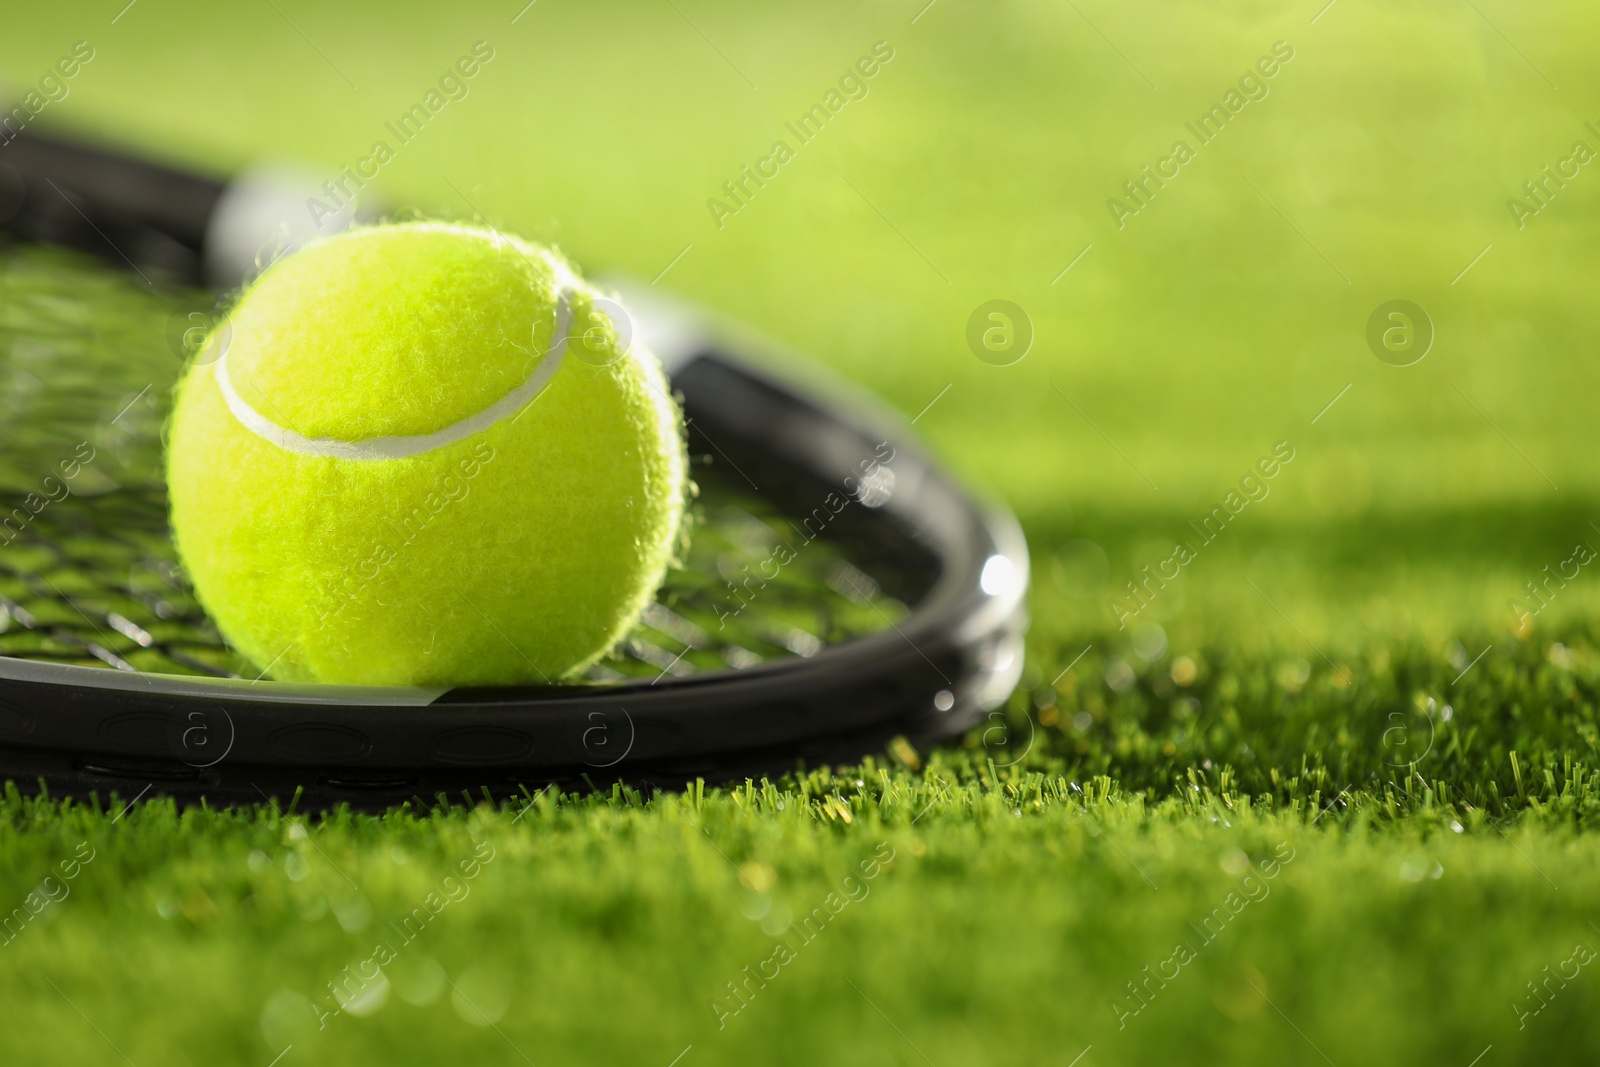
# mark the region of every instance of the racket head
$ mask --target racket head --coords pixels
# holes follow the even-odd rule
[[[160,440],[174,384],[217,310],[216,296],[33,242],[18,240],[0,249],[0,366],[9,432],[0,452],[0,610],[0,775],[74,794],[154,783],[170,794],[246,802],[300,792],[305,803],[373,806],[463,789],[507,794],[553,781],[676,785],[693,778],[722,779],[862,756],[902,734],[919,744],[958,734],[1012,690],[1020,670],[1027,553],[1013,518],[996,508],[977,506],[942,472],[901,422],[835,383],[796,385],[771,369],[784,358],[754,359],[669,302],[644,300],[634,330],[660,350],[689,419],[689,447],[698,490],[688,551],[630,635],[580,681],[552,688],[424,690],[280,685],[228,647],[194,598],[167,532]]]

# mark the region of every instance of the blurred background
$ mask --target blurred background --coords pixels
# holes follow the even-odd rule
[[[33,121],[37,129],[86,134],[183,166],[224,174],[272,160],[335,179],[385,141],[394,151],[367,190],[407,213],[486,221],[561,247],[591,271],[631,275],[701,302],[851,375],[908,416],[965,478],[1017,508],[1039,553],[1040,609],[1115,620],[1106,598],[1159,559],[1279,440],[1296,458],[1208,556],[1235,554],[1275,533],[1257,584],[1311,602],[1296,620],[1314,641],[1395,611],[1434,624],[1463,610],[1500,623],[1508,596],[1583,533],[1597,475],[1581,444],[1596,367],[1576,316],[1593,251],[1587,233],[1600,187],[1583,167],[1521,224],[1506,200],[1570,156],[1577,140],[1595,146],[1591,16],[1578,6],[1232,4],[1225,10],[1084,3],[765,5],[759,10],[708,2],[390,6],[332,11],[275,1],[232,9],[144,2],[34,9],[0,41],[0,68],[14,97],[85,40],[94,55]],[[1422,361],[1400,368],[1375,358],[1365,335],[1374,310],[1399,298],[1421,307],[1435,335]],[[1026,357],[1003,367],[976,357],[967,339],[973,312],[996,298],[1016,304],[1033,334]],[[406,143],[393,125],[476,45],[492,58]],[[875,51],[891,57],[803,144],[789,128]],[[1217,568],[1202,560],[1151,613],[1171,625]],[[1249,96],[1208,144],[1189,129],[1244,79]],[[1266,627],[1283,621],[1233,575],[1214,594]],[[1146,166],[1178,170],[1140,206],[1123,187]],[[739,203],[723,187],[757,164],[778,172]],[[1186,164],[1164,163],[1180,139],[1195,150]],[[765,165],[780,139],[793,157]]]
[[[1593,463],[1595,226],[1600,198],[1600,12],[1575,1],[1525,6],[1502,0],[1180,4],[932,0],[737,4],[706,0],[395,3],[331,10],[297,0],[231,4],[114,0],[18,9],[0,39],[0,81],[19,98],[84,41],[94,52],[30,123],[218,176],[277,162],[330,181],[389,147],[367,190],[402,215],[479,220],[558,246],[593,274],[630,277],[702,304],[846,375],[903,413],[967,483],[1018,511],[1034,556],[1029,665],[1001,746],[971,737],[959,778],[994,802],[960,811],[860,940],[830,940],[830,967],[877,976],[871,991],[939,1062],[1023,1062],[996,1052],[996,1028],[1051,1063],[1118,1029],[1104,998],[1168,950],[1165,929],[1210,908],[1249,862],[1281,839],[1227,799],[1145,835],[1144,803],[1200,804],[1201,786],[1332,808],[1358,782],[1390,837],[1328,836],[1294,866],[1301,888],[1216,962],[1217,981],[1170,995],[1169,1026],[1127,1037],[1126,1062],[1250,1046],[1249,1063],[1314,1058],[1243,986],[1306,992],[1288,1011],[1342,1064],[1382,1056],[1464,1064],[1487,1042],[1539,1059],[1580,1028],[1587,992],[1560,1001],[1569,1023],[1509,1046],[1524,982],[1586,933],[1594,882],[1592,852],[1571,829],[1599,811],[1581,761],[1594,758],[1598,583],[1571,574],[1579,544],[1600,544],[1600,466]],[[598,968],[618,998],[528,1007],[525,1022],[617,1063],[690,1041],[619,1034],[618,1016],[675,1027],[762,942],[746,920],[664,887],[712,883],[704,869],[672,881],[681,843],[580,813],[534,848],[567,849],[535,891],[516,881],[461,939],[495,947],[504,922],[555,961],[537,982]],[[903,1044],[858,1048],[809,1024],[831,1011],[834,1036],[876,1020],[851,992],[795,982],[773,996],[769,1022],[717,1047],[774,1061],[922,1062]],[[1105,819],[1126,817],[1117,853],[1084,863],[1101,831],[1072,815],[1045,833],[1000,795],[996,762],[1084,783]],[[736,825],[799,895],[827,892],[844,831],[769,813]],[[233,985],[201,993],[261,1062],[280,1044],[255,1040],[263,1001],[308,968],[268,981],[232,959]],[[404,143],[392,128],[467,56],[479,64]],[[162,954],[177,942],[142,899],[97,929],[135,930]],[[1507,852],[1484,815],[1548,817],[1547,836]],[[228,956],[200,939],[162,965],[175,989],[182,969]],[[370,826],[339,839],[380,867],[390,841]],[[216,835],[238,870],[251,832],[273,849],[278,826]],[[304,955],[342,961],[329,940],[295,932]],[[1394,722],[1428,731],[1421,756],[1394,735]],[[615,895],[591,898],[586,871],[603,873]],[[383,1038],[394,1060],[414,1051],[398,1029]],[[273,926],[241,924],[273,949]]]

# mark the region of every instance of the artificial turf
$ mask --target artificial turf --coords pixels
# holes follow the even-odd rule
[[[739,5],[390,5],[368,12],[154,5],[38,9],[0,40],[0,60],[19,87],[86,38],[96,53],[36,121],[222,170],[281,155],[336,174],[480,38],[496,57],[381,173],[383,193],[424,215],[487,219],[716,306],[844,370],[911,417],[919,430],[971,483],[1014,504],[1035,555],[1025,685],[987,725],[946,750],[895,748],[861,766],[679,795],[551,795],[499,812],[460,803],[374,818],[10,798],[0,809],[0,909],[42,905],[0,948],[0,1047],[9,1063],[501,1063],[702,1064],[1569,1063],[1595,1055],[1596,858],[1600,589],[1574,549],[1600,543],[1592,444],[1594,238],[1600,183],[1585,164],[1522,218],[1507,206],[1600,122],[1596,16],[1580,4],[1235,4],[1224,10],[1095,3]],[[896,53],[819,135],[722,225],[705,204],[881,39]],[[1106,204],[1281,40],[1295,51],[1254,99],[1121,226]],[[1037,333],[1026,359],[998,368],[967,351],[967,315],[997,295],[1021,304]],[[1396,297],[1423,305],[1438,335],[1420,364],[1390,367],[1367,349],[1369,313]],[[1281,441],[1295,454],[1211,541],[1193,528]],[[1134,616],[1126,588],[1184,539],[1195,557]]]

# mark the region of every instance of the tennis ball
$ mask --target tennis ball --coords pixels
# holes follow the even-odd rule
[[[361,228],[314,243],[271,266],[247,289],[179,385],[168,437],[166,468],[175,543],[201,602],[228,641],[273,679],[354,684],[444,686],[554,683],[592,663],[625,634],[653,595],[676,547],[687,484],[681,417],[654,356],[623,340],[605,302],[554,253],[493,231],[438,222]]]

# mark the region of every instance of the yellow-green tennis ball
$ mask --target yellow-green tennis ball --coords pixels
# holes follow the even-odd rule
[[[227,639],[268,675],[281,680],[438,686],[551,683],[592,663],[623,636],[656,591],[676,544],[687,483],[681,417],[655,358],[623,340],[595,296],[556,254],[499,233],[454,225],[425,223],[364,228],[315,243],[270,267],[246,292],[179,387],[166,453],[172,524],[179,552],[202,603]]]

